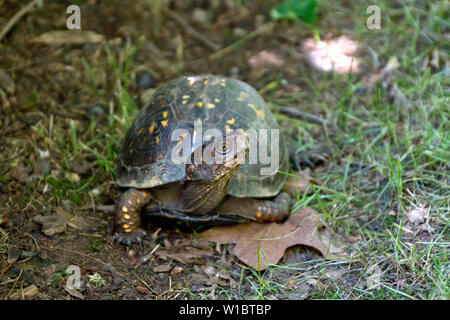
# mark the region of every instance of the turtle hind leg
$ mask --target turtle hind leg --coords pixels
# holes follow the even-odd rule
[[[114,236],[114,240],[119,243],[129,245],[133,243],[140,243],[145,233],[141,228],[141,208],[151,201],[151,195],[147,191],[132,188],[124,192],[121,196],[116,209],[115,224],[115,228],[116,232]]]
[[[290,209],[292,200],[288,193],[282,192],[273,200],[263,200],[251,198],[241,198],[229,197],[220,205],[217,211],[220,215],[233,216],[239,216],[251,220],[259,222],[282,221],[290,215]]]

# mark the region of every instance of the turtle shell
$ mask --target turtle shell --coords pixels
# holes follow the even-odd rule
[[[180,77],[171,81],[160,87],[155,93],[149,105],[142,109],[126,134],[118,160],[117,181],[118,185],[123,187],[150,188],[173,182],[186,180],[186,164],[176,164],[171,159],[172,151],[178,141],[172,141],[172,132],[177,129],[184,129],[194,134],[194,121],[202,120],[202,132],[210,128],[219,129],[224,135],[227,130],[247,129],[267,129],[267,157],[270,157],[271,129],[279,129],[279,125],[266,105],[263,99],[256,90],[244,82],[234,79],[210,75]],[[255,163],[251,164],[247,161],[239,165],[230,181],[227,194],[238,197],[270,197],[278,194],[285,182],[287,176],[280,172],[288,172],[288,153],[284,141],[280,136],[279,143],[278,172],[271,175],[261,175],[261,168],[268,167],[268,164]],[[258,155],[260,155],[258,142]]]

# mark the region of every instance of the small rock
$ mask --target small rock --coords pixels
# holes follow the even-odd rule
[[[148,293],[148,289],[146,287],[142,286],[137,286],[136,289],[138,293],[144,295]]]
[[[176,266],[172,269],[171,274],[174,275],[181,273],[183,270],[184,269],[180,266]]]
[[[153,87],[154,86],[154,82],[152,77],[149,73],[145,72],[142,72],[138,77],[138,81],[137,85],[139,89],[148,89]]]
[[[239,38],[243,37],[248,34],[247,30],[237,27],[236,26],[233,30],[233,35]]]
[[[80,177],[77,173],[73,172],[66,172],[65,175],[66,178],[72,182],[77,183],[81,181]]]
[[[209,21],[208,16],[208,12],[200,8],[195,8],[192,13],[192,20],[197,23],[202,24],[207,24]]]

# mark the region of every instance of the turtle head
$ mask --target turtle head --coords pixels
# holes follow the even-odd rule
[[[190,176],[191,180],[214,180],[223,179],[228,180],[233,174],[235,170],[240,164],[244,162],[247,157],[249,150],[249,144],[246,136],[241,133],[231,133],[220,139],[213,139],[208,143],[203,146],[203,154],[200,164],[195,164],[188,166],[188,176]]]

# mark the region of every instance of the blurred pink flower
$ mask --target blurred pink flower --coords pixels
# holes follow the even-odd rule
[[[360,72],[360,62],[358,58],[354,56],[357,49],[357,43],[346,36],[342,36],[336,39],[316,41],[312,38],[307,39],[303,44],[301,49],[303,53],[305,53],[310,64],[317,69],[323,71],[328,72],[335,71],[336,73],[343,74],[351,72]]]

